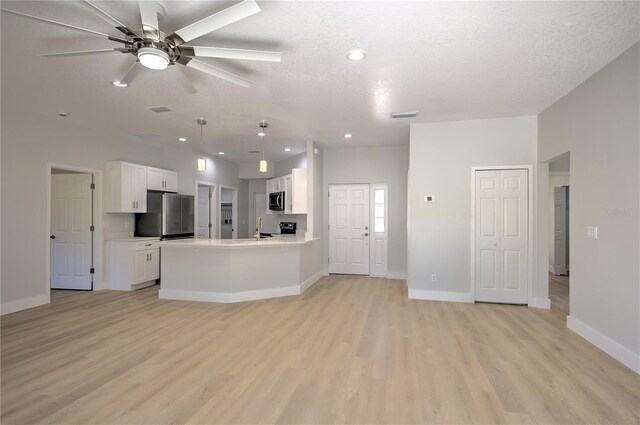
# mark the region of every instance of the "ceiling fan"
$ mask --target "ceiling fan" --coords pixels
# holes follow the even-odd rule
[[[164,8],[160,2],[138,0],[142,24],[141,31],[134,31],[88,0],[84,0],[101,18],[115,27],[124,36],[115,36],[96,31],[11,10],[1,9],[3,11],[104,37],[123,46],[110,49],[89,50],[44,54],[40,56],[50,57],[71,56],[111,52],[129,53],[135,56],[136,60],[123,78],[116,85],[123,87],[130,85],[136,76],[145,68],[160,70],[178,64],[201,71],[243,87],[250,87],[253,82],[236,74],[195,59],[203,57],[281,62],[280,52],[185,45],[185,43],[259,12],[261,10],[255,0],[245,0],[167,35],[159,30],[158,14],[164,15]],[[175,67],[174,74],[179,84],[190,94],[195,93],[196,89],[179,67]]]

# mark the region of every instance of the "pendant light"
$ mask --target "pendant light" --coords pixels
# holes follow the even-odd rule
[[[268,123],[264,120],[259,123],[261,130],[258,134],[262,139],[263,140],[262,159],[259,163],[259,171],[265,174],[268,170],[268,164],[266,160],[265,159],[265,146],[266,128],[268,127]]]
[[[200,127],[200,133],[201,151],[203,155],[204,153],[203,142],[203,128],[207,123],[206,119],[200,118],[197,121],[197,123]],[[197,166],[197,170],[200,171],[205,171],[206,169],[206,159],[202,155],[199,159],[198,157]]]

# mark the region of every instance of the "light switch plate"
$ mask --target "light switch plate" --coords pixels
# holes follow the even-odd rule
[[[587,226],[587,238],[596,239],[598,238],[598,236],[597,232],[598,228],[594,226]]]

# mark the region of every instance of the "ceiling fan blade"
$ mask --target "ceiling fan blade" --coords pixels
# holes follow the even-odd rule
[[[143,0],[138,1],[143,30],[147,36],[158,37],[159,33],[158,14],[155,2]]]
[[[253,82],[249,80],[225,70],[216,67],[194,59],[190,59],[186,64],[186,66],[209,74],[227,81],[241,86],[247,88],[251,86]]]
[[[178,84],[189,94],[195,94],[197,91],[195,87],[192,83],[184,73],[178,66],[171,66],[173,76]]]
[[[126,35],[140,37],[140,36],[121,22],[100,8],[88,0],[84,0],[85,3],[92,7],[97,16],[98,16],[109,24],[114,25],[114,27]]]
[[[167,37],[177,45],[179,45],[233,23],[259,12],[260,8],[254,0],[245,0],[228,8],[216,13],[176,31]]]
[[[118,37],[92,30],[80,27],[73,25],[60,22],[39,17],[19,12],[6,9],[0,9],[0,10],[29,18],[53,24],[86,32],[105,37],[112,41],[124,43],[128,40]]]
[[[194,57],[207,57],[231,59],[238,59],[264,61],[275,62],[281,62],[282,56],[280,52],[239,49],[198,46],[182,46],[180,49],[183,54]]]
[[[120,81],[121,84],[126,84],[127,86],[131,85],[131,83],[144,67],[139,61],[140,60],[136,60],[136,61],[131,67],[127,73]]]
[[[75,51],[55,53],[45,54],[41,54],[38,56],[45,57],[65,57],[99,53],[118,52],[126,53],[129,51],[124,48],[115,48],[113,49],[103,49],[93,50]]]

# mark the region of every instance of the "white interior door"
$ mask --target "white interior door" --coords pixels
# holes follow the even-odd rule
[[[566,220],[567,198],[567,187],[565,186],[554,188],[554,264],[553,271],[555,275],[567,275],[567,260],[566,256],[567,248],[567,225]]]
[[[528,181],[527,170],[498,170],[476,171],[475,183],[475,301],[520,304],[527,304],[528,234]]]
[[[258,217],[262,217],[263,228],[259,230],[266,233],[275,233],[277,228],[276,221],[277,216],[274,214],[267,214],[267,200],[266,193],[254,193],[254,223],[252,223],[252,230],[249,236],[251,236],[255,233],[257,222]]]
[[[197,206],[198,210],[197,237],[200,239],[211,239],[212,226],[210,202],[211,192],[211,187],[207,186],[198,186],[198,194],[197,192],[198,204]]]
[[[91,277],[92,251],[91,244],[92,233],[90,229],[92,214],[92,196],[90,187],[93,177],[89,174],[52,174],[51,179],[51,234],[50,253],[51,257],[50,288],[55,289],[91,290]]]
[[[329,252],[329,273],[369,275],[369,231],[369,184],[355,184],[351,185],[330,185],[329,204],[330,209],[329,214],[330,223],[329,232],[330,247]]]

